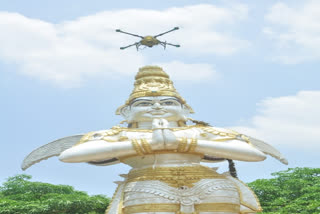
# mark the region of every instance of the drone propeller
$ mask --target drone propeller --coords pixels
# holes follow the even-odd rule
[[[156,38],[163,35],[168,33],[179,29],[179,27],[174,27],[173,29],[160,34],[154,36],[154,38]]]
[[[137,42],[135,43],[124,47],[120,47],[121,50],[123,50],[130,47],[135,45],[137,48],[138,51],[139,42]]]
[[[123,31],[119,29],[116,29],[116,32],[118,32],[126,34],[133,36],[138,37],[143,39],[144,37],[139,35],[133,34],[126,32]]]

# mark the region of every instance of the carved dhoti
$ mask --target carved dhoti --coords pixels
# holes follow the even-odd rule
[[[137,213],[142,214],[150,213],[187,214],[210,213],[226,213],[230,214],[241,213],[255,213],[261,209],[259,204],[253,192],[246,186],[238,180],[226,175],[219,174],[214,170],[210,168],[198,165],[199,166],[175,167],[162,167],[139,169],[131,170],[126,181],[120,185],[120,189],[117,194],[121,197],[116,204],[112,203],[107,214],[132,214]]]

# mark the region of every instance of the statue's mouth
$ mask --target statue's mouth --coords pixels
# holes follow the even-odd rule
[[[147,112],[153,115],[162,115],[166,113],[166,111],[160,110],[155,110]]]

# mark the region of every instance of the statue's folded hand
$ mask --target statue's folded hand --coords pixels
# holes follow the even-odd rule
[[[174,134],[170,129],[163,129],[163,133],[164,143],[165,149],[171,150],[172,149],[177,149],[178,145],[178,140]]]
[[[177,138],[176,137],[172,131],[168,128],[169,126],[169,122],[165,119],[154,119],[152,125],[153,123],[153,128],[152,147],[154,149],[158,149],[156,150],[163,149],[176,149],[178,144]]]
[[[178,144],[177,138],[176,137],[172,131],[168,128],[169,126],[169,122],[165,119],[154,119],[152,123],[153,133],[151,145],[152,149],[158,150],[163,149],[176,149]]]
[[[153,150],[157,150],[164,149],[164,142],[163,133],[162,128],[163,130],[163,124],[161,123],[161,119],[154,119],[152,123],[153,134],[152,136],[151,147]]]

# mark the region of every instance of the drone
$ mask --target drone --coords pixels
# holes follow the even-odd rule
[[[121,50],[123,50],[132,46],[136,46],[137,51],[138,51],[140,46],[143,46],[151,48],[152,47],[160,44],[161,45],[166,49],[167,44],[168,45],[176,47],[180,47],[180,45],[177,45],[169,43],[165,41],[165,42],[158,40],[157,37],[159,37],[163,35],[179,29],[179,27],[174,27],[174,28],[170,30],[160,34],[153,36],[147,35],[149,36],[142,36],[126,32],[123,31],[119,29],[116,29],[116,32],[118,32],[141,38],[141,40],[140,41],[130,45],[124,47],[120,47]]]

